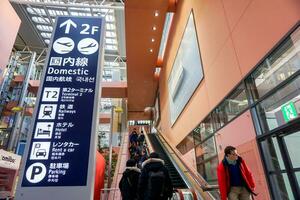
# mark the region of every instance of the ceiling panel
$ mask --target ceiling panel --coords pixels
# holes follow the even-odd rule
[[[146,107],[154,105],[154,101],[156,94],[157,82],[154,78],[154,72],[157,60],[165,18],[168,7],[168,1],[156,0],[126,0],[125,5],[126,47],[127,63],[128,107],[129,119],[131,112],[135,119],[138,115],[139,112],[141,117],[144,117],[143,111]],[[155,12],[160,13],[156,18]],[[154,25],[157,30],[152,30]],[[156,41],[152,42],[152,38]]]

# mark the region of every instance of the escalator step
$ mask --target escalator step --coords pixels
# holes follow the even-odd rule
[[[186,184],[184,182],[178,172],[169,159],[169,158],[166,153],[163,149],[160,143],[154,134],[148,134],[148,137],[155,151],[156,152],[160,155],[161,159],[163,159],[165,162],[165,167],[168,169],[174,188],[187,188]]]

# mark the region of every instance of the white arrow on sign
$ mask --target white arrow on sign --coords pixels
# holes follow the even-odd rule
[[[65,33],[68,34],[69,34],[71,26],[74,26],[72,27],[77,28],[77,24],[75,23],[70,19],[69,19],[64,22],[60,24],[60,28],[64,26],[66,26]]]

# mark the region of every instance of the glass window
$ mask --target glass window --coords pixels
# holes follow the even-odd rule
[[[117,50],[117,46],[115,45],[105,45],[105,49],[110,50],[115,50],[113,51]]]
[[[300,187],[300,172],[297,172],[295,173],[298,184],[299,189]]]
[[[216,149],[215,140],[214,136],[213,136],[197,146],[195,149],[196,157],[196,162],[199,163],[205,161],[205,160],[210,158],[216,155],[217,153]]]
[[[41,31],[41,36],[45,38],[51,38],[51,34],[50,33],[42,32]]]
[[[0,148],[3,149],[7,148],[7,146],[10,134],[12,130],[10,129],[12,128],[6,129],[7,128],[2,129],[1,127],[0,132]]]
[[[269,176],[271,184],[271,187],[273,191],[274,196],[276,199],[285,200],[293,200],[295,199],[293,195],[289,179],[286,173],[281,173],[283,174],[272,174]]]
[[[228,120],[224,107],[225,107],[225,103],[224,102],[216,108],[211,114],[214,126],[215,129],[217,130],[224,126],[228,121]]]
[[[41,15],[46,16],[46,13],[44,9],[37,8],[27,7],[27,10],[30,14],[35,15]]]
[[[106,37],[116,37],[116,33],[112,31],[106,31],[105,35],[106,33]]]
[[[115,30],[116,28],[114,24],[112,23],[106,23],[106,29],[109,30]]]
[[[212,112],[213,121],[215,125],[215,128],[218,129],[222,127],[229,122],[243,111],[248,107],[248,102],[245,90],[244,84],[240,84],[220,105]]]
[[[200,144],[203,140],[209,136],[211,136],[214,131],[212,120],[210,115],[204,119],[200,124],[200,125],[196,127],[193,131],[194,138],[195,144],[196,145]]]
[[[38,30],[43,31],[45,31],[52,32],[53,28],[51,26],[43,25],[38,25],[36,26]]]
[[[210,184],[217,184],[217,173],[218,159],[216,155],[215,157],[214,157],[208,161],[197,165],[197,168],[200,175]]]
[[[278,144],[277,139],[278,138],[268,138],[261,143],[261,148],[265,158],[265,163],[268,171],[275,171],[284,170],[285,168],[283,161]]]
[[[263,132],[274,129],[298,117],[300,112],[300,76],[298,76],[290,83],[283,88],[277,91],[272,95],[267,98],[257,105],[257,109],[259,116]]]
[[[270,55],[269,55],[251,75],[249,78],[251,92],[255,100],[259,99],[269,91],[274,88],[279,84],[284,81],[293,74],[300,69],[300,27],[295,30],[288,39],[284,42]]]
[[[105,40],[106,44],[117,44],[117,40],[115,39],[110,38],[106,38]]]
[[[194,135],[190,134],[188,136],[184,138],[184,140],[179,143],[176,147],[180,152],[182,154],[184,154],[188,152],[192,149],[194,148],[194,143],[193,136]]]
[[[300,144],[300,131],[297,132],[284,137],[284,142],[285,140],[286,147],[288,151],[290,159],[292,163],[293,168],[300,168],[300,149],[298,145]]]
[[[35,16],[33,18],[32,16],[32,20],[36,23],[41,24],[50,24],[50,23],[49,19],[44,18]]]
[[[106,15],[106,17],[105,18],[107,22],[114,22],[115,20],[114,16],[112,15]]]

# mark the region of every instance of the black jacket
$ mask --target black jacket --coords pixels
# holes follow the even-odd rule
[[[162,159],[154,158],[149,158],[149,159],[143,162],[141,175],[139,180],[138,189],[139,200],[167,200],[167,199],[172,197],[173,190],[173,186],[167,169],[164,165],[164,161]],[[155,172],[162,171],[164,175],[163,192],[163,196],[161,197],[157,197],[159,196],[150,191],[149,190],[148,184],[149,174],[151,171]]]
[[[137,190],[139,178],[141,171],[136,167],[126,167],[122,177],[119,183],[119,188],[121,192],[122,198],[124,200],[136,200],[137,198]]]

